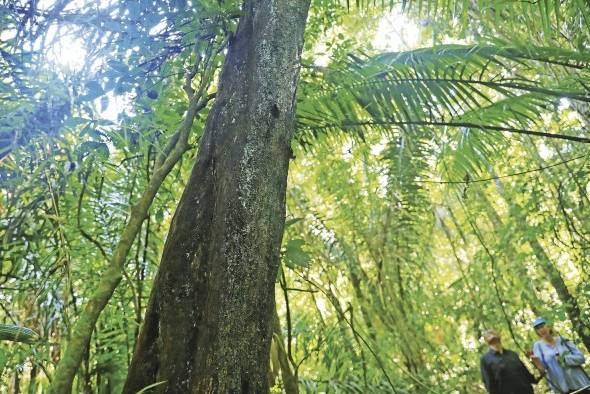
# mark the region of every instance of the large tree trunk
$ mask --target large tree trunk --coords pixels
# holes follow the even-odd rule
[[[209,116],[195,165],[172,222],[140,335],[123,392],[132,393],[152,383],[163,382],[156,390],[168,393],[268,393],[268,373],[275,284],[285,211],[285,197],[288,165],[291,154],[290,143],[294,127],[294,108],[304,30],[310,0],[246,0],[236,35],[230,44],[221,76],[217,97]]]

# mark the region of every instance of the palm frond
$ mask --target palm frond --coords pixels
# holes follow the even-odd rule
[[[569,22],[574,21],[578,28],[590,28],[590,21],[588,17],[590,10],[590,4],[581,0],[563,2],[556,0],[526,1],[500,0],[480,0],[470,1],[462,0],[441,2],[437,0],[329,0],[322,2],[324,6],[338,6],[345,7],[349,12],[360,11],[377,8],[386,11],[399,7],[403,10],[424,17],[429,17],[449,22],[460,21],[464,28],[474,16],[482,23],[496,24],[501,20],[505,25],[528,27],[534,26],[538,31],[542,31],[548,35],[558,30],[563,25]]]
[[[481,146],[478,150],[488,151],[508,133],[590,143],[590,138],[586,136],[549,133],[542,129],[541,113],[551,111],[562,98],[590,103],[590,94],[580,81],[578,69],[590,66],[590,55],[557,48],[475,45],[447,45],[405,52],[381,54],[373,57],[353,55],[326,71],[322,80],[305,81],[298,103],[298,137],[304,144],[322,134],[342,131],[362,139],[365,131],[372,129],[382,132],[416,134],[418,129],[429,130],[433,140],[441,140],[441,129],[448,136],[454,135],[461,139],[466,135],[475,136],[485,133],[491,135],[483,140],[488,148]],[[547,73],[546,68],[575,69],[576,73],[563,73],[563,78],[557,79]],[[473,163],[480,158],[470,158]]]

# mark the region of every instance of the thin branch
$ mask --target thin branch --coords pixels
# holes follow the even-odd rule
[[[466,184],[484,182],[496,180],[516,176],[523,175],[536,172],[543,171],[547,169],[563,165],[570,162],[583,158],[587,158],[587,153],[573,158],[549,165],[540,167],[533,169],[504,175],[478,179],[473,180],[453,181],[448,181],[424,180],[414,180],[414,182],[419,183],[447,184]]]
[[[5,303],[0,302],[0,307],[2,308],[6,315],[9,319],[14,325],[18,325],[17,321],[16,320],[12,315],[10,311],[8,310],[4,304]]]
[[[467,208],[464,204],[461,204],[467,215],[467,220],[481,245],[490,259],[493,285],[498,302],[512,339],[519,349],[524,353],[525,349],[520,344],[516,337],[511,321],[504,305],[505,303],[501,296],[499,289],[496,272],[496,259],[487,246],[476,224],[472,220],[469,212]]]
[[[398,393],[385,368],[384,364],[379,356],[361,334],[351,323],[344,314],[343,312],[341,317],[352,330],[354,335],[358,335],[358,337],[363,343],[376,360],[379,368],[387,380],[389,385],[394,393]],[[334,301],[332,296],[322,287],[309,278],[306,277],[300,274],[300,278],[310,284],[324,294],[331,303]],[[430,392],[438,392],[425,383],[421,381],[411,373],[400,367],[399,370],[410,377],[414,382],[422,386]]]
[[[306,289],[297,288],[293,288],[287,287],[286,290],[291,291],[304,292],[311,293],[315,293],[319,292],[318,290]]]
[[[291,316],[289,299],[288,294],[286,277],[283,268],[281,268],[281,277],[279,281],[282,290],[285,301],[286,312],[287,328],[287,353],[289,361],[294,367],[296,364],[293,358],[292,351],[292,321]]]
[[[325,89],[317,97],[324,97],[332,95],[336,92],[346,89],[355,89],[378,85],[388,85],[405,83],[420,84],[432,83],[441,84],[466,85],[466,86],[475,85],[485,86],[501,92],[506,92],[510,89],[527,92],[538,93],[553,97],[566,98],[584,102],[590,102],[590,95],[582,91],[570,91],[544,88],[533,85],[534,81],[530,81],[524,80],[525,83],[521,83],[511,82],[515,79],[491,81],[480,79],[436,78],[418,77],[398,77],[395,76],[378,80],[372,79],[359,82],[347,86],[337,85],[332,88]],[[471,86],[472,91],[490,102],[490,100],[477,90],[475,86]]]
[[[308,125],[303,127],[313,130],[340,129],[344,130],[359,127],[370,127],[391,125],[394,126],[414,126],[461,127],[473,129],[478,129],[484,131],[496,131],[541,137],[566,140],[583,143],[590,143],[590,138],[542,132],[526,129],[522,129],[504,126],[482,125],[469,122],[456,122],[434,121],[405,121],[383,120],[376,120],[374,121],[369,121],[353,122],[345,124],[327,124],[320,126],[313,127]]]

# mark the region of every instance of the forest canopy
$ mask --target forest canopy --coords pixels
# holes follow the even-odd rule
[[[530,324],[540,315],[586,354],[590,351],[590,3],[582,1],[490,1],[187,0],[3,0],[0,7],[0,392],[16,393],[257,392],[288,393],[486,393],[480,372],[480,357],[489,348],[481,337],[486,329],[498,329],[506,347],[517,352],[531,371],[535,368],[525,356],[538,338]],[[546,380],[535,391],[550,392]]]

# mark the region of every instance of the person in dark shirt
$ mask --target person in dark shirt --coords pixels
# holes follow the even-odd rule
[[[482,356],[480,360],[480,367],[483,380],[488,393],[493,394],[535,394],[531,384],[536,384],[540,379],[533,376],[522,362],[517,354],[510,350],[503,348],[500,336],[496,330],[491,329],[484,332],[484,339],[489,346],[489,351]]]

